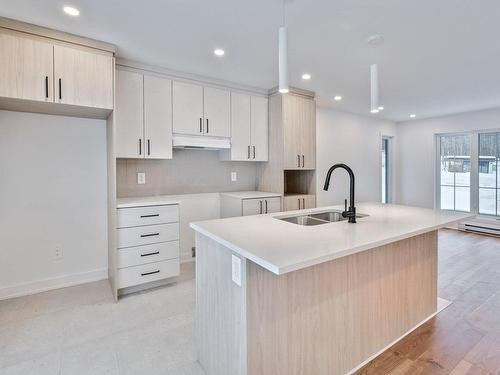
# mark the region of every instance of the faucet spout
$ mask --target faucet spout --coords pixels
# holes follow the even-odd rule
[[[332,173],[335,169],[340,168],[346,170],[349,175],[350,181],[350,201],[349,208],[345,210],[342,214],[343,216],[348,218],[349,223],[356,223],[356,219],[355,196],[355,177],[353,172],[351,168],[345,164],[335,164],[328,170],[325,181],[323,190],[327,191],[328,190]]]

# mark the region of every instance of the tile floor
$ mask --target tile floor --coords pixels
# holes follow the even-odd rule
[[[169,375],[204,375],[197,362],[194,340],[195,289],[192,267],[184,267],[183,272],[186,276],[175,285],[123,297],[118,304],[114,303],[108,283],[104,281],[66,288],[0,302],[0,375],[77,375],[81,374],[90,375],[164,374]]]

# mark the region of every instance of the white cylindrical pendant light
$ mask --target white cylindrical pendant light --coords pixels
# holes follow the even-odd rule
[[[287,30],[285,26],[281,26],[279,29],[279,62],[278,66],[279,70],[279,93],[289,93],[288,78],[288,69],[287,46]]]
[[[371,113],[378,113],[379,111],[379,103],[378,105],[379,97],[378,76],[378,68],[377,64],[372,64],[370,67],[370,73],[371,95]]]

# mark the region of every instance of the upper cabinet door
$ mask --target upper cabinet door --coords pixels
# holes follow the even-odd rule
[[[249,95],[237,93],[231,93],[231,160],[248,160],[253,156],[250,143],[251,135],[251,99]]]
[[[252,160],[259,161],[268,161],[268,98],[257,97],[251,96],[251,130]]]
[[[301,141],[302,139],[301,148],[302,168],[307,169],[316,169],[316,117],[316,108],[315,101],[311,99],[304,99],[302,105],[302,113],[301,134],[302,132]]]
[[[173,132],[182,134],[203,135],[204,131],[203,110],[203,88],[204,87],[192,84],[173,81]]]
[[[143,75],[131,71],[116,70],[116,107],[115,111],[116,133],[116,156],[119,158],[143,158],[144,156],[143,113]]]
[[[23,37],[7,33],[0,33],[0,96],[21,99],[53,102],[53,45],[42,41]]]
[[[295,95],[289,95],[282,95],[283,127],[284,151],[284,169],[302,169],[302,149],[301,145],[302,129],[301,125],[302,117],[302,101],[303,99]]]
[[[57,103],[108,109],[113,109],[113,57],[109,54],[91,51],[84,49],[74,48],[58,45],[54,45],[54,68],[56,92],[55,101]]]
[[[226,90],[211,88],[204,88],[204,130],[205,134],[210,136],[229,137],[231,136],[230,121],[230,92]]]
[[[144,78],[144,123],[145,145],[145,157],[151,159],[172,159],[172,81],[167,79],[145,75]]]

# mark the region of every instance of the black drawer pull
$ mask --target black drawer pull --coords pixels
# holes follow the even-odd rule
[[[45,79],[45,86],[46,98],[49,98],[49,85],[48,78],[50,77],[46,76]]]
[[[62,80],[60,77],[58,81],[59,89],[59,98],[61,101],[62,97]]]
[[[150,234],[145,234],[139,236],[142,238],[148,237],[159,236],[160,233],[154,233]]]
[[[153,252],[139,255],[142,257],[152,256],[155,255],[159,255],[160,253],[159,251],[155,251],[157,252]]]
[[[156,271],[147,272],[145,273],[141,273],[141,276],[145,276],[155,274],[160,273],[160,270],[156,270]]]
[[[161,215],[159,214],[150,214],[148,215],[141,215],[140,218],[145,218],[158,217]]]

